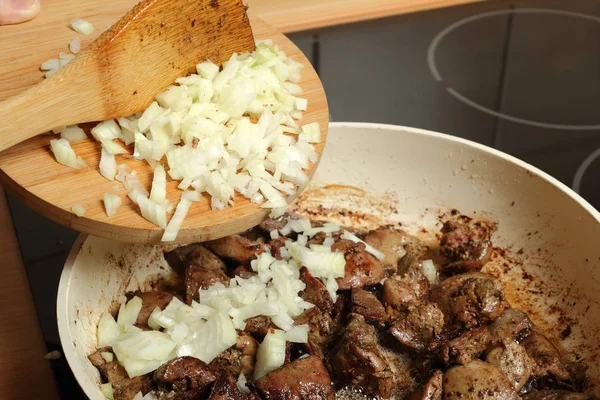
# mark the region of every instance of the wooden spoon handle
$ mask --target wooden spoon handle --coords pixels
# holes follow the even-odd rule
[[[84,116],[91,116],[98,107],[94,100],[93,85],[88,84],[84,87],[79,87],[71,72],[77,67],[69,64],[59,71],[51,78],[43,81],[27,90],[0,103],[0,152],[14,145],[37,135],[58,127],[87,121]],[[71,63],[76,64],[75,60]]]

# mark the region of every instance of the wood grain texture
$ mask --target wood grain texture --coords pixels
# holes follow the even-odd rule
[[[2,309],[2,323],[0,329],[0,398],[4,400],[39,399],[59,399],[49,361],[43,358],[46,350],[23,263],[4,191],[0,188],[0,251],[2,257],[3,274],[0,283],[0,309]]]
[[[177,78],[194,72],[197,62],[209,59],[217,64],[223,63],[235,52],[251,51],[255,46],[245,7],[241,0],[178,0],[144,0],[138,4],[85,49],[72,61],[52,76],[27,90],[0,103],[0,151],[24,140],[58,127],[86,122],[126,117],[148,107],[154,100],[155,95],[165,90]]]
[[[49,150],[50,135],[43,135],[31,139],[0,153],[0,180],[13,195],[39,213],[61,224],[82,232],[123,241],[147,243],[159,242],[163,231],[144,219],[124,191],[117,191],[122,185],[118,182],[105,180],[99,173],[100,144],[91,140],[74,144],[75,151],[89,164],[89,168],[77,170],[58,164]],[[23,43],[31,43],[31,34],[23,24],[20,29],[11,26],[6,35],[0,31],[0,60],[4,60],[0,68],[0,86],[0,99],[5,98],[17,87],[23,89],[41,79],[42,74],[37,69],[42,62],[62,51],[75,34],[64,26],[59,29],[56,21],[52,22],[49,16],[44,14],[30,23],[45,26],[54,26],[54,30],[45,31],[48,36],[44,37],[45,46],[41,46],[37,56],[31,56],[32,49]],[[257,224],[270,212],[238,195],[235,199],[235,206],[219,212],[211,210],[208,195],[200,202],[193,204],[177,239],[178,243],[209,240],[245,230]],[[315,147],[322,153],[328,126],[328,111],[326,98],[320,80],[308,61],[295,45],[283,35],[251,14],[250,21],[256,38],[261,39],[271,38],[291,57],[305,65],[300,84],[309,103],[309,107],[302,120],[302,124],[318,121],[321,127],[323,142]],[[62,23],[78,15],[91,21],[98,27],[105,26],[115,20],[114,14],[98,14],[91,17],[71,11],[66,1],[58,1],[64,8],[53,17]],[[107,218],[102,202],[103,195],[108,192],[119,194],[123,199],[123,205],[115,216]],[[125,162],[137,171],[143,184],[149,189],[152,177],[152,170],[144,161],[126,160],[119,157],[119,163]],[[176,205],[182,192],[176,189],[177,181],[168,181],[168,199]],[[70,210],[74,204],[81,204],[87,209],[83,217],[76,217]],[[311,165],[310,174],[314,172],[316,165]],[[5,62],[12,57],[13,63]],[[55,4],[49,2],[43,6]]]
[[[274,27],[286,33],[350,23],[403,14],[465,4],[477,2],[486,0],[342,0],[246,0],[250,7],[250,11],[258,15]]]

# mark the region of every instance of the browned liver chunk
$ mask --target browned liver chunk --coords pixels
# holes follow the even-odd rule
[[[361,314],[349,314],[349,321],[340,337],[337,341],[329,359],[333,374],[337,377],[342,384],[362,388],[367,395],[388,398],[391,394],[394,376],[390,366],[378,347],[374,327],[366,323]]]
[[[198,301],[199,297],[198,293],[199,289],[206,289],[214,284],[218,282],[222,283],[227,286],[230,279],[222,270],[211,270],[192,265],[187,268],[185,276],[186,297],[186,301],[189,305],[194,300]]]
[[[511,382],[501,370],[495,366],[479,360],[474,360],[464,365],[461,365],[450,368],[444,375],[443,382],[444,399],[453,400],[517,400],[518,396]]]
[[[388,318],[384,307],[375,295],[363,289],[352,289],[351,294],[351,302],[352,300],[351,312],[363,315],[367,321],[385,322]]]
[[[256,381],[256,386],[265,400],[323,400],[321,399],[333,400],[335,396],[331,384],[331,380],[328,371],[320,358],[315,356],[308,356],[287,364],[280,368],[268,374]]]
[[[113,396],[115,400],[132,400],[140,390],[144,395],[152,390],[152,383],[149,375],[140,376],[132,378],[129,378],[126,371],[118,362],[115,357],[112,362],[106,362],[101,355],[102,352],[113,352],[109,346],[98,350],[94,353],[87,357],[93,365],[99,369],[103,381],[111,383],[113,390]]]
[[[478,272],[473,272],[454,276],[443,281],[432,289],[430,297],[431,301],[436,302],[444,313],[446,324],[450,329],[471,328],[487,324],[499,317],[507,306],[501,283],[495,278],[490,275]]]
[[[160,391],[166,394],[171,392],[174,399],[191,400],[201,398],[208,393],[210,386],[217,379],[216,375],[208,365],[202,361],[193,357],[187,356],[174,358],[155,370],[154,379],[159,386]]]
[[[333,301],[328,291],[323,283],[318,279],[313,277],[310,273],[307,268],[303,267],[300,271],[300,278],[306,285],[305,289],[299,294],[304,300],[315,305],[323,311],[327,313],[331,313],[333,309]]]
[[[365,245],[362,243],[357,243],[347,240],[340,240],[332,245],[332,251],[339,251],[344,253],[346,261],[344,277],[336,279],[340,290],[348,290],[354,288],[361,288],[365,286],[377,285],[385,276],[385,270],[379,260],[365,250]]]
[[[146,328],[150,315],[157,306],[162,310],[170,303],[173,298],[173,294],[168,292],[160,291],[153,291],[151,292],[136,292],[134,295],[142,299],[142,307],[137,317],[135,325],[141,328]]]
[[[443,234],[440,243],[440,253],[447,258],[448,262],[444,267],[444,271],[452,273],[457,272],[480,271],[489,260],[491,255],[492,249],[491,237],[497,228],[496,224],[485,221],[474,221],[464,215],[455,220],[445,222],[441,231]]]
[[[384,267],[388,272],[393,274],[397,272],[399,264],[402,263],[404,267],[416,260],[420,260],[426,253],[428,249],[416,238],[397,228],[390,226],[384,226],[368,233],[364,240],[373,247],[382,252],[385,256],[382,262]]]
[[[258,342],[248,333],[244,331],[238,331],[238,335],[236,344],[223,352],[209,364],[214,371],[220,373],[226,373],[236,377],[241,373],[250,377],[254,370],[256,353],[258,348]]]
[[[294,325],[300,325],[307,324],[309,327],[307,349],[310,354],[316,355],[320,358],[324,358],[324,350],[328,343],[334,330],[332,319],[329,314],[325,313],[315,306],[294,319]]]
[[[439,370],[434,370],[429,380],[422,387],[417,390],[410,396],[408,400],[442,400],[443,388],[443,373]]]
[[[401,309],[395,320],[391,323],[390,332],[395,339],[407,348],[418,351],[422,351],[427,350],[434,337],[442,332],[444,324],[444,315],[435,303],[425,302],[419,303],[411,303]]]
[[[268,247],[263,243],[244,236],[241,234],[236,234],[205,243],[205,246],[215,254],[220,257],[234,262],[237,264],[247,265],[260,254],[268,250]]]

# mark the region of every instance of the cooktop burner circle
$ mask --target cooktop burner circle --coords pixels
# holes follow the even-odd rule
[[[524,118],[497,111],[483,105],[461,93],[456,89],[445,83],[436,63],[436,53],[440,44],[444,38],[457,29],[465,25],[481,19],[503,15],[518,14],[540,14],[555,15],[579,18],[598,23],[600,23],[600,17],[581,13],[562,10],[534,8],[524,8],[522,9],[499,10],[477,14],[464,18],[450,25],[436,35],[430,44],[427,53],[427,61],[430,72],[437,81],[445,85],[447,92],[461,102],[486,114],[502,119],[517,123],[541,128],[561,130],[574,130],[585,131],[600,130],[600,124],[560,124],[547,122]]]

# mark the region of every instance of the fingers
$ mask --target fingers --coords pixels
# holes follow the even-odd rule
[[[0,0],[0,25],[14,24],[30,20],[39,14],[40,8],[40,4],[39,0]]]

